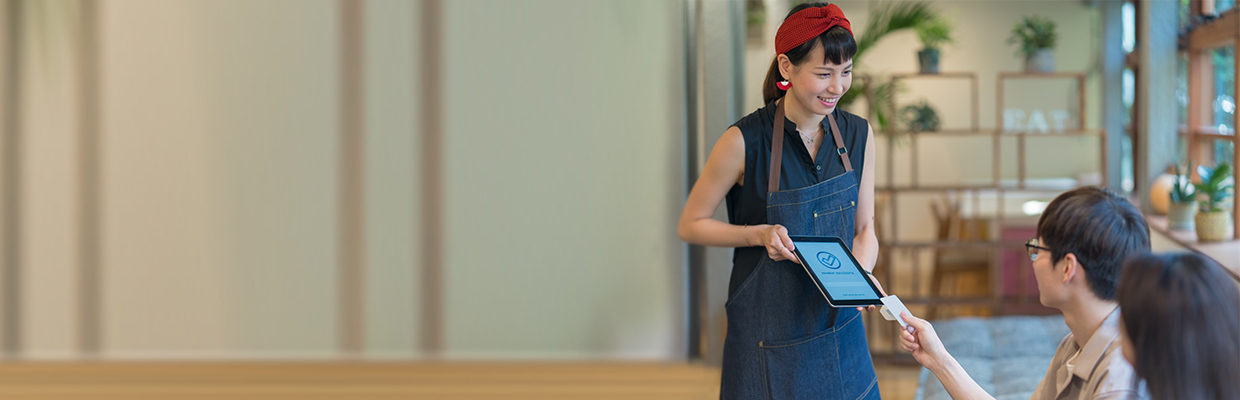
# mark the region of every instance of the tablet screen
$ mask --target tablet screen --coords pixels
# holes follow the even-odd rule
[[[835,306],[856,305],[858,301],[868,304],[880,301],[880,296],[868,278],[841,242],[835,241],[798,241],[794,238],[794,246],[803,259],[804,264]]]

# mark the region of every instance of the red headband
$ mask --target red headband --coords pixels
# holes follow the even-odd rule
[[[837,5],[831,4],[823,7],[813,7],[802,10],[790,16],[782,23],[777,32],[775,39],[776,54],[783,54],[820,35],[835,26],[842,26],[852,35],[850,23]]]

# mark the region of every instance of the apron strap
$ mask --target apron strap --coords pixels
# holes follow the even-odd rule
[[[785,117],[783,99],[780,99],[777,105],[773,132],[768,183],[768,193],[773,193],[779,191],[779,180],[781,171],[783,142],[784,134],[783,130]],[[827,117],[838,154],[842,162],[846,172],[852,172],[853,168],[836,122],[832,115],[828,113]]]
[[[837,148],[837,152],[842,160],[846,172],[852,172],[853,168],[850,161],[847,150],[842,139],[841,135],[835,120],[831,114],[828,114],[827,117],[834,139]]]
[[[779,183],[782,161],[782,150],[783,146],[785,111],[782,98],[777,105],[774,123],[769,172],[770,174],[768,181],[768,194],[779,191]]]

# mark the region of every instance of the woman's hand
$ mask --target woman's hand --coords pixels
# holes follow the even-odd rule
[[[876,286],[881,297],[887,297],[888,295],[883,288],[877,277],[870,273],[866,275]],[[873,305],[866,307],[857,307],[857,311],[873,311],[877,310],[877,307]]]
[[[940,339],[929,322],[913,316],[906,311],[901,313],[901,318],[908,324],[907,328],[901,331],[900,342],[901,348],[910,352],[919,363],[936,373],[941,366],[941,360],[948,354]]]
[[[763,227],[759,235],[760,240],[765,247],[770,258],[775,261],[779,261],[790,260],[799,264],[801,263],[793,253],[795,247],[792,241],[789,237],[787,229],[781,225],[770,225]]]

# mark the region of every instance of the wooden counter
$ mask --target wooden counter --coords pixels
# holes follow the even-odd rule
[[[1236,279],[1240,281],[1240,240],[1234,240],[1222,242],[1215,242],[1201,243],[1197,241],[1196,232],[1191,230],[1171,230],[1167,228],[1168,224],[1166,216],[1145,216],[1151,230],[1154,234],[1159,234],[1187,248],[1216,260],[1232,273]]]

